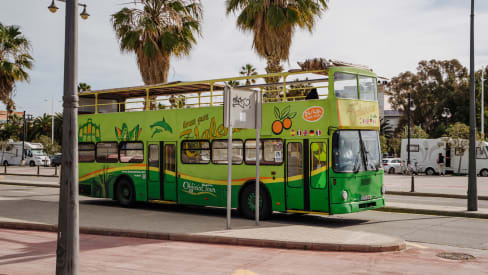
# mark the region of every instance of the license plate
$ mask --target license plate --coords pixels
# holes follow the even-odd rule
[[[367,200],[371,200],[371,195],[362,195],[361,198],[362,201]]]

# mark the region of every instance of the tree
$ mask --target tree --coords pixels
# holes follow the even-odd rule
[[[240,86],[240,82],[236,80],[229,80],[231,81],[227,81],[226,84],[232,87],[235,87]]]
[[[7,107],[8,114],[11,114],[15,109],[15,105],[12,96],[15,90],[15,86],[16,82],[20,82],[29,81],[29,77],[27,70],[32,68],[33,59],[30,53],[31,51],[31,43],[24,37],[20,31],[20,27],[16,26],[6,26],[0,23],[0,99]]]
[[[393,108],[397,110],[408,110],[408,95],[410,94],[416,109],[411,112],[412,116],[412,120],[414,124],[422,124],[423,128],[435,138],[442,136],[449,123],[457,121],[465,123],[469,123],[469,75],[467,69],[460,64],[457,59],[440,61],[435,60],[419,61],[416,74],[408,71],[400,74],[396,77],[392,78],[385,93],[390,96],[390,103]],[[441,115],[445,107],[448,108],[452,114],[451,118],[443,118]],[[403,111],[404,115],[399,124],[404,126],[407,122],[407,112]]]
[[[112,15],[112,24],[120,44],[120,48],[122,52],[135,52],[140,73],[145,84],[167,83],[167,77],[170,65],[170,57],[188,55],[194,44],[196,44],[196,34],[200,34],[202,11],[201,4],[196,0],[133,0],[134,8],[129,8],[125,7],[118,12]]]
[[[62,144],[62,136],[63,130],[62,132],[63,126],[63,114],[61,113],[56,113],[54,117],[54,126],[55,124],[54,131],[54,139],[55,143],[60,144]]]
[[[86,83],[82,82],[80,82],[78,86],[78,93],[85,91],[89,91],[91,90],[91,86]]]
[[[380,121],[380,135],[382,135],[386,137],[387,138],[391,138],[393,133],[393,129],[389,123],[389,120],[385,120],[381,118]]]
[[[316,21],[328,7],[327,0],[304,0],[294,1],[272,0],[257,0],[253,1],[243,0],[226,0],[226,6],[227,14],[234,13],[239,13],[237,20],[237,25],[241,30],[253,33],[253,47],[259,56],[267,59],[266,73],[276,73],[282,71],[281,61],[288,61],[293,34],[297,28],[306,29],[311,33]],[[265,79],[267,83],[274,83],[279,81],[279,77],[270,77]]]
[[[410,137],[412,138],[425,139],[429,138],[429,135],[419,126],[415,125],[410,128],[411,133]],[[401,138],[404,139],[408,138],[408,130],[407,126],[404,126],[401,134]]]
[[[244,64],[246,65],[242,66],[240,71],[239,74],[243,76],[253,76],[258,74],[255,67],[250,64]],[[249,85],[254,84],[256,83],[256,79],[246,79],[246,84],[244,85]]]
[[[52,129],[51,126],[52,120],[51,116],[47,114],[43,114],[43,115],[38,117],[34,119],[33,126],[33,139],[35,139],[40,136],[43,135],[47,136],[51,136]]]
[[[381,153],[387,153],[391,150],[390,149],[388,145],[387,139],[384,135],[380,135],[380,139]]]

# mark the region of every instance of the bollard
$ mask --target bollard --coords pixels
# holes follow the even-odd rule
[[[6,176],[7,172],[7,165],[4,165],[4,173]]]
[[[54,176],[57,176],[57,165],[55,165],[55,171]]]
[[[40,174],[40,167],[38,164],[37,169],[37,176],[41,175]]]

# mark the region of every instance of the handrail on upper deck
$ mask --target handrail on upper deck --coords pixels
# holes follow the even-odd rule
[[[126,105],[136,103],[143,103],[143,110],[151,110],[151,106],[163,102],[169,102],[169,105],[159,105],[164,107],[179,108],[185,106],[196,106],[198,107],[220,105],[224,103],[218,99],[223,96],[222,92],[224,87],[221,83],[226,83],[230,81],[261,79],[271,78],[276,77],[283,78],[283,82],[254,84],[248,85],[239,85],[238,88],[260,89],[265,102],[295,101],[304,99],[307,96],[299,93],[295,96],[286,96],[291,91],[306,91],[315,88],[328,88],[328,77],[316,79],[309,79],[286,82],[287,77],[291,76],[309,74],[328,75],[328,70],[317,70],[309,71],[293,70],[286,72],[247,76],[234,77],[188,82],[177,82],[162,84],[92,91],[84,91],[79,94],[80,98],[94,99],[94,102],[90,104],[80,104],[80,113],[83,113],[83,108],[94,107],[94,113],[98,113],[100,106],[104,106],[117,105],[117,112],[129,110]],[[105,103],[101,103],[100,100],[115,100],[118,102]],[[144,98],[144,100],[127,102],[127,99]],[[307,86],[313,83],[325,83],[324,85],[316,86]],[[185,103],[187,99],[198,101],[194,103]],[[198,94],[195,96],[181,96],[186,94]],[[209,102],[202,102],[204,98],[209,98]],[[163,99],[157,99],[158,96],[167,97]],[[266,94],[275,93],[267,97]]]

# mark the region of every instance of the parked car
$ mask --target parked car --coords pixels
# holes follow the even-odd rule
[[[53,166],[53,167],[61,165],[62,158],[62,154],[56,154],[51,160],[51,166]]]
[[[390,174],[402,173],[402,163],[400,158],[384,158],[383,161],[383,165],[384,171]]]

